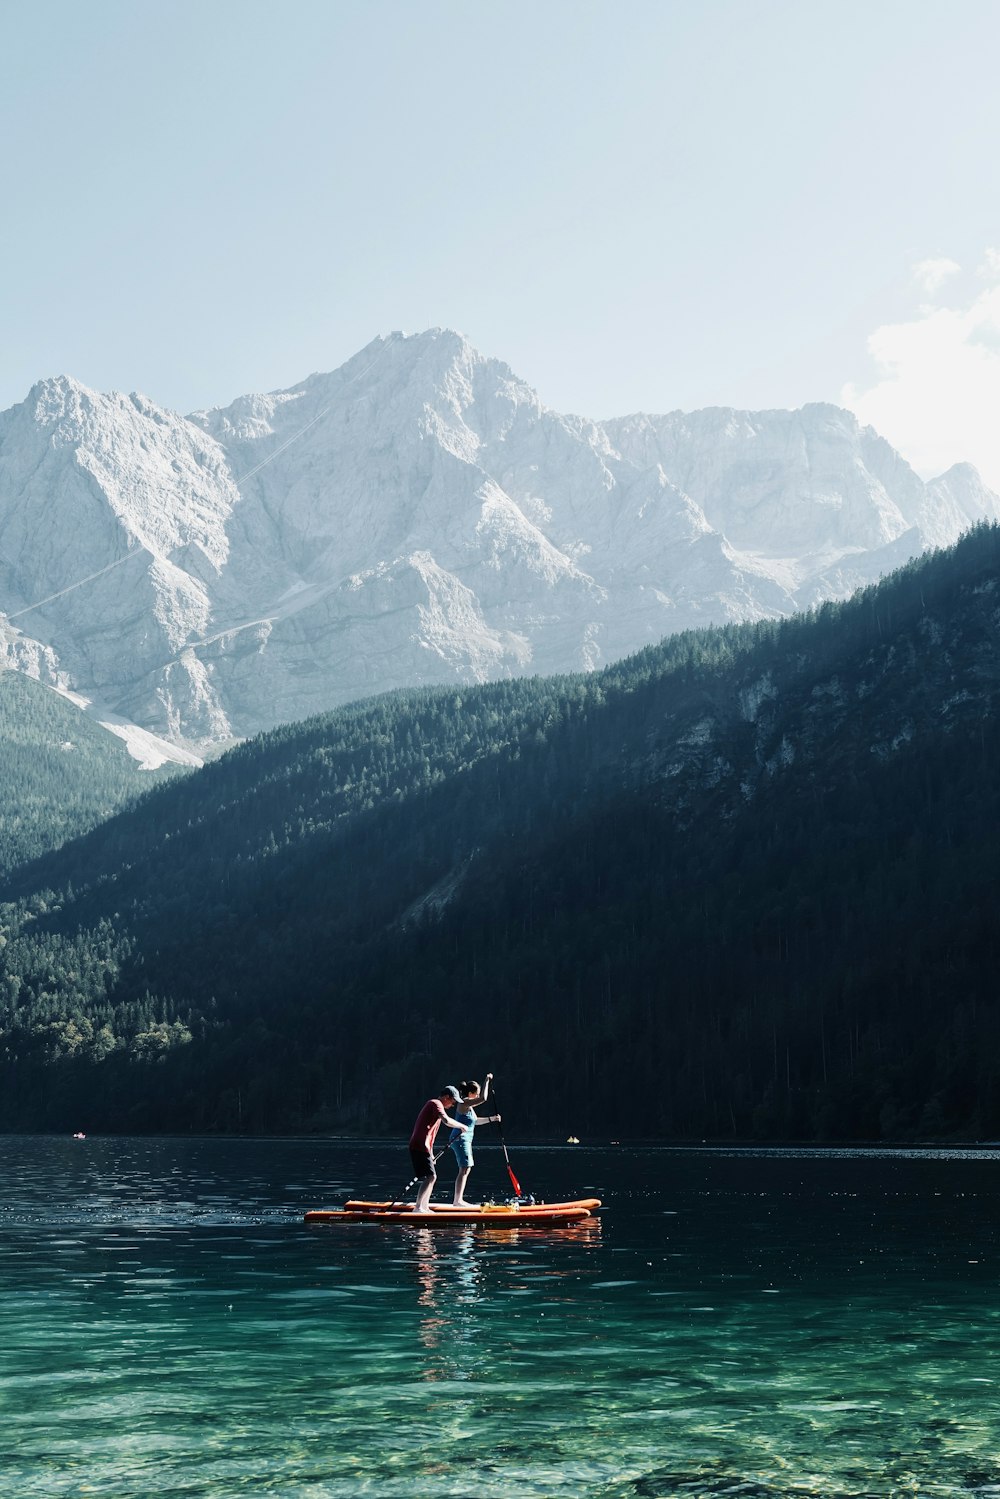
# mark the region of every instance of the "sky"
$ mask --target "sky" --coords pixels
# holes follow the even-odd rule
[[[141,390],[165,407],[188,412],[335,368],[379,334],[450,326],[513,368],[554,409],[597,417],[722,405],[764,409],[832,400],[876,426],[926,476],[965,458],[1000,490],[1000,3],[986,0],[482,0],[126,0],[2,0],[0,244],[0,409],[23,399],[36,379],[65,372],[98,389]]]

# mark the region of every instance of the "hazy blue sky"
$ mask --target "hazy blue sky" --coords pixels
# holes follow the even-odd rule
[[[999,410],[1000,371],[1000,3],[996,0],[741,0],[409,0],[197,0],[4,1],[0,101],[4,163],[0,186],[0,407],[22,399],[35,378],[65,371],[98,388],[137,389],[185,411],[335,367],[378,333],[449,325],[513,366],[551,406],[597,416],[715,404],[794,406],[815,398],[850,402],[905,446],[926,469],[958,456],[979,457],[1000,485],[1000,439],[970,428],[961,380],[971,380],[984,413]],[[949,399],[954,410],[929,435],[927,421]]]

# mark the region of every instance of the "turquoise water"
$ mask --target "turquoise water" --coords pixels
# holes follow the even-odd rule
[[[888,1495],[1000,1495],[1000,1254],[1000,1161],[990,1152],[930,1153],[515,1149],[514,1166],[526,1189],[550,1198],[596,1193],[609,1204],[600,1222],[555,1230],[302,1225],[304,1209],[400,1188],[409,1171],[405,1150],[316,1142],[5,1138],[0,1173],[0,1482],[4,1496],[121,1495],[231,1496],[497,1496],[665,1499],[669,1496]],[[473,1178],[479,1192],[501,1189],[503,1158],[484,1145]]]

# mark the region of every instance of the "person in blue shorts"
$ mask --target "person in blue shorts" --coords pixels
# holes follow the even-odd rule
[[[501,1115],[477,1116],[475,1104],[486,1104],[493,1074],[487,1073],[483,1090],[475,1079],[459,1083],[461,1101],[456,1108],[454,1116],[456,1124],[465,1128],[453,1129],[449,1139],[449,1145],[455,1155],[458,1167],[453,1199],[453,1206],[473,1208],[480,1205],[465,1201],[464,1190],[474,1164],[473,1151],[473,1134],[477,1123],[500,1123]]]

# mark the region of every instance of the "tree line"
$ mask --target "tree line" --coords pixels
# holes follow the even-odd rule
[[[144,772],[128,752],[122,742],[51,689],[10,669],[0,673],[0,877],[77,837],[102,822],[158,782],[177,773],[174,767]]]
[[[505,1078],[505,1109],[531,1133],[672,1138],[908,1139],[1000,1136],[995,968],[997,867],[1000,532],[984,525],[949,551],[921,559],[852,599],[794,619],[677,635],[601,673],[392,694],[251,740],[196,774],[161,787],[69,845],[18,868],[7,880],[0,909],[0,1126],[9,1128],[402,1130],[425,1092],[486,1065]]]

